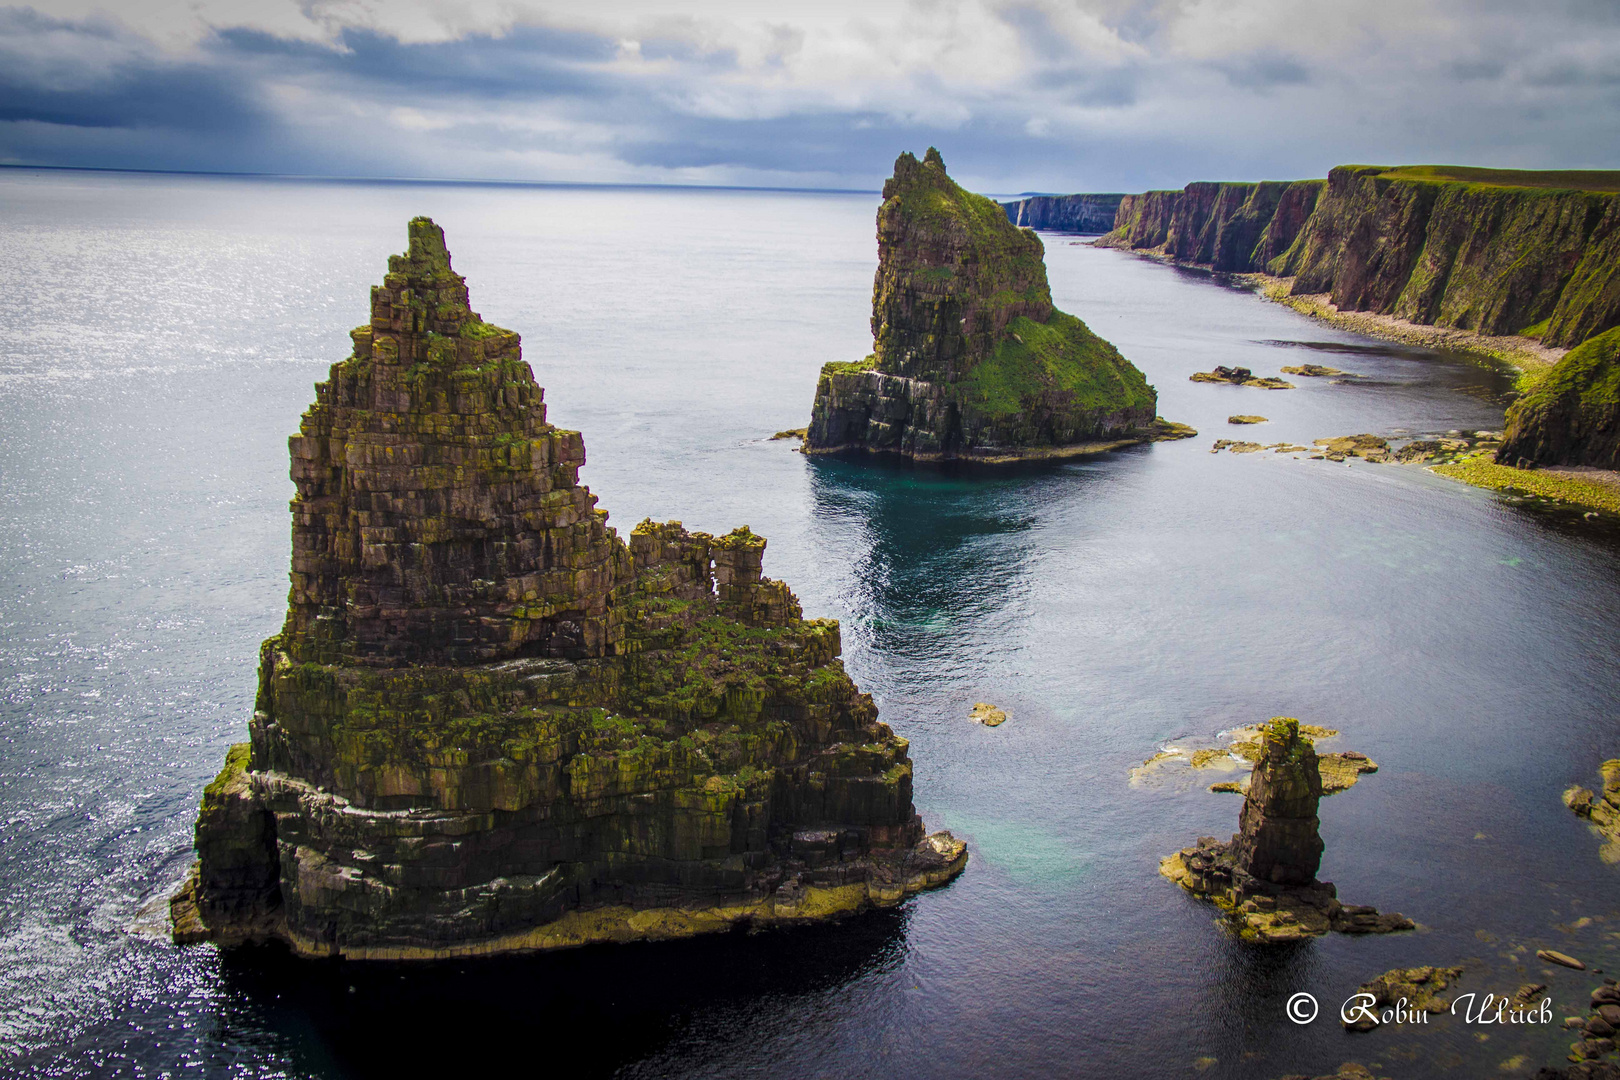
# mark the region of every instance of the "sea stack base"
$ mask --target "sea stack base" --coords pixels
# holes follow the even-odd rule
[[[1234,918],[1240,937],[1262,943],[1284,943],[1336,932],[1352,934],[1383,933],[1414,929],[1414,922],[1401,914],[1378,912],[1375,908],[1340,903],[1333,883],[1314,881],[1304,886],[1284,886],[1258,880],[1237,867],[1232,843],[1222,843],[1211,837],[1202,837],[1193,845],[1167,857],[1160,862],[1160,873],[1195,895],[1209,900]]]

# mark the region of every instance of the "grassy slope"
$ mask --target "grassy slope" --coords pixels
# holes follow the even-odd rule
[[[1010,334],[990,359],[975,366],[962,386],[964,401],[975,405],[991,416],[1008,416],[1023,410],[1029,402],[1049,390],[1073,392],[1075,405],[1089,409],[1115,409],[1153,406],[1154,395],[1141,372],[1123,358],[1110,343],[1091,332],[1079,318],[1056,311],[1045,324],[1021,316],[1009,326]]]
[[[1574,349],[1540,377],[1514,405],[1512,412],[1528,412],[1550,407],[1571,396],[1585,406],[1610,407],[1620,404],[1620,328],[1615,328],[1591,338]]]

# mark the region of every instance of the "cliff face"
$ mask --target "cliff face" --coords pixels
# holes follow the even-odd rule
[[[1181,192],[1165,191],[1125,196],[1112,231],[1099,242],[1105,246],[1153,250],[1183,262],[1209,265],[1221,271],[1246,272],[1264,264],[1291,246],[1313,211],[1322,186],[1318,180],[1287,183],[1194,183]]]
[[[1417,323],[1449,326],[1495,335],[1524,333],[1554,347],[1567,347],[1620,322],[1620,197],[1610,185],[1599,191],[1556,186],[1594,178],[1490,171],[1344,166],[1333,169],[1327,180],[1274,184],[1191,184],[1181,192],[1153,192],[1125,198],[1104,245],[1150,251],[1220,270],[1292,277],[1295,295],[1329,293],[1338,309],[1390,314]]]
[[[965,865],[966,849],[946,833],[927,838],[912,805],[908,749],[843,671],[836,622],[805,619],[791,591],[761,574],[765,541],[742,527],[721,538],[645,521],[623,543],[576,476],[585,454],[580,434],[552,427],[516,336],[473,314],[435,224],[414,220],[407,255],[394,257],[350,358],[334,366],[290,444],[295,482],[292,587],[285,629],[263,645],[250,742],[233,748],[204,798],[197,828],[198,868],[173,903],[177,940],[285,940],[303,954],[419,958],[686,935],[736,924],[832,918],[948,880]]]
[[[1009,220],[1019,227],[1085,234],[1101,234],[1113,229],[1119,205],[1126,196],[1119,194],[1076,194],[1063,196],[1034,196],[1002,204]]]
[[[1497,462],[1512,465],[1523,459],[1538,462],[1620,469],[1620,327],[1593,337],[1569,353],[1527,393],[1509,407],[1503,443],[1497,453]]]
[[[874,353],[862,362],[826,364],[819,380],[805,447],[810,453],[855,449],[900,453],[919,458],[1001,458],[1100,442],[1137,439],[1154,420],[1156,396],[1137,370],[1079,320],[1053,309],[1039,237],[1012,225],[999,205],[962,189],[949,179],[936,150],[921,161],[903,153],[885,187],[878,217],[879,262],[873,300]]]

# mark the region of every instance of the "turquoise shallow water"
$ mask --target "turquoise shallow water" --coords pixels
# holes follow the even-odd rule
[[[1562,1056],[1564,1032],[1474,1029],[1453,1022],[1347,1037],[1332,1020],[1293,1025],[1282,1004],[1301,989],[1335,1007],[1361,982],[1397,964],[1465,962],[1479,991],[1547,981],[1557,1005],[1583,998],[1594,976],[1541,969],[1532,952],[1547,945],[1620,969],[1618,874],[1558,796],[1620,750],[1620,544],[1605,526],[1515,507],[1416,469],[1207,453],[1215,436],[1277,440],[1499,426],[1504,377],[1458,359],[1339,334],[1209,277],[1047,236],[1054,295],[1147,372],[1167,417],[1195,424],[1202,436],[1063,465],[989,472],[808,460],[768,434],[805,423],[818,365],[868,352],[875,196],[340,184],[5,171],[0,176],[0,1071],[29,1075],[370,1076],[452,1055],[469,1065],[518,1057],[544,1073],[587,1053],[586,1076],[1277,1076],[1360,1060],[1392,1076],[1483,1075],[1524,1054],[1527,1073]],[[831,928],[464,964],[398,968],[292,962],[275,951],[180,950],[129,928],[185,869],[195,800],[248,719],[257,642],[279,627],[286,597],[286,440],[415,213],[435,215],[485,317],[520,331],[556,422],[585,432],[588,481],[622,531],[648,515],[715,531],[746,523],[770,539],[766,571],[793,584],[809,613],[843,619],[848,667],[913,749],[918,809],[974,846],[964,878],[903,908]],[[1155,871],[1158,859],[1200,835],[1232,832],[1238,803],[1195,786],[1131,786],[1128,773],[1168,740],[1198,738],[1282,712],[1333,727],[1382,769],[1323,805],[1324,871],[1346,898],[1413,915],[1421,933],[1260,951],[1240,945]],[[1303,379],[1279,392],[1188,383],[1190,372],[1239,363],[1262,372],[1313,360],[1364,375],[1355,386]],[[1008,706],[1014,719],[992,731],[965,719],[978,699]],[[1271,417],[1263,429],[1227,427],[1236,411]]]

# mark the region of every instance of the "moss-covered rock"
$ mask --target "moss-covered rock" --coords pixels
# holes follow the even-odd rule
[[[197,828],[198,867],[173,904],[177,940],[229,943],[279,937],[304,954],[411,959],[682,935],[739,923],[833,918],[944,882],[963,868],[966,849],[946,833],[927,838],[913,808],[908,743],[894,735],[842,668],[837,622],[805,618],[791,590],[761,573],[767,541],[744,526],[720,537],[644,520],[624,543],[576,476],[585,454],[580,435],[552,427],[517,338],[473,314],[437,225],[414,219],[407,254],[394,257],[350,358],[335,366],[290,443],[294,478],[292,588],[284,630],[263,645],[249,743],[231,748],[224,771],[205,791]]]
[[[1547,464],[1585,465],[1620,470],[1620,327],[1600,334],[1572,350],[1509,408],[1504,441],[1497,454],[1497,462],[1513,466],[1523,460]]]
[[[830,362],[821,371],[805,444],[808,453],[857,450],[897,453],[920,459],[970,458],[993,461],[1047,455],[1064,449],[1087,450],[1150,438],[1157,396],[1138,370],[1076,318],[1053,308],[1039,237],[1010,223],[999,204],[962,189],[949,178],[938,152],[931,149],[921,162],[909,153],[900,155],[878,214],[879,263],[873,296],[874,353],[861,362]]]

